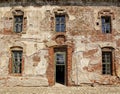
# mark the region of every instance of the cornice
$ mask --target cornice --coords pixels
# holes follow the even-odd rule
[[[60,6],[65,5],[71,6],[72,5],[75,6],[73,5],[78,6],[90,5],[93,6],[91,5],[96,6],[106,6],[113,5],[117,6],[115,5],[119,6],[120,4],[120,0],[19,0],[15,2],[15,0],[1,0],[0,2],[0,6],[8,6],[6,5],[12,6],[21,5],[25,6],[30,5],[38,5],[36,6],[43,5],[62,5]]]

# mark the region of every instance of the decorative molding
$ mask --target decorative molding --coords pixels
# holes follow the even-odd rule
[[[112,10],[106,9],[104,9],[98,12],[98,19],[100,19],[102,15],[103,16],[111,16],[111,17],[114,21],[115,17],[114,12],[110,11]]]

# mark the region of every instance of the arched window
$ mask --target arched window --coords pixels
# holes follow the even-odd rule
[[[13,27],[14,25],[13,29],[15,33],[19,33],[23,31],[23,24],[24,12],[20,10],[15,10],[14,12],[13,10],[14,23]]]
[[[11,68],[9,70],[11,74],[22,74],[23,68],[23,48],[21,47],[12,47],[10,48],[11,52],[10,64],[9,68]]]
[[[103,48],[102,49],[102,74],[107,74],[112,75],[113,71],[112,72],[113,68],[113,52],[114,48],[110,47],[105,47]]]

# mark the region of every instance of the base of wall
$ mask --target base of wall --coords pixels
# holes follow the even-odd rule
[[[26,86],[35,87],[39,86],[37,87],[42,86],[49,86],[48,81],[45,77],[13,77],[9,76],[11,77],[1,77],[0,80],[0,86],[5,86],[10,87],[8,86],[12,87],[19,86],[23,86],[23,87],[25,86],[28,87]]]

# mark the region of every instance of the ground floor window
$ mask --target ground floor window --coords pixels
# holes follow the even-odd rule
[[[114,54],[114,48],[110,47],[103,47],[102,50],[102,74],[106,74],[111,75],[115,72],[113,72],[114,66],[113,67],[114,63],[113,65],[114,61],[113,63],[114,60],[114,56],[113,58]]]
[[[22,51],[12,51],[12,73],[22,73]]]
[[[105,74],[112,74],[112,52],[104,52],[103,50],[102,55],[102,73]]]
[[[21,75],[23,71],[24,62],[23,55],[23,48],[18,46],[16,47],[17,46],[13,47],[10,48],[11,56],[9,60],[9,73],[15,75]]]

